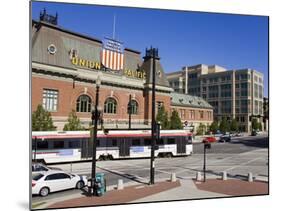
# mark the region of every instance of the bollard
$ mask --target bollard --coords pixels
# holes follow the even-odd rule
[[[224,171],[222,173],[222,180],[227,180],[227,173],[228,172]]]
[[[197,172],[196,176],[196,180],[199,181],[203,180],[202,179],[201,174],[201,172]]]
[[[253,182],[253,175],[250,171],[248,174],[248,182]]]
[[[123,180],[122,179],[118,179],[117,190],[121,190],[124,189]]]
[[[170,178],[171,182],[175,182],[176,180],[176,173],[171,173],[171,180]]]

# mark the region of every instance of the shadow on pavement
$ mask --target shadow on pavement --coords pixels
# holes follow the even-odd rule
[[[146,185],[150,184],[148,182],[144,182],[139,179],[138,178],[136,175],[126,174],[122,174],[115,171],[114,171],[100,167],[97,168],[99,168],[110,173],[120,176],[133,181],[139,183],[144,184],[148,184]]]
[[[231,144],[243,144],[250,147],[263,148],[268,148],[269,146],[269,141],[268,137],[259,138],[261,137],[258,138],[254,140],[253,139],[249,140],[235,140],[228,142]]]

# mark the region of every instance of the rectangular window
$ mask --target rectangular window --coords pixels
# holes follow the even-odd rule
[[[57,90],[47,89],[43,89],[43,100],[42,105],[45,110],[50,111],[57,111],[58,99],[58,92]]]
[[[62,141],[54,141],[54,147],[55,149],[64,148],[64,142]]]
[[[157,101],[157,106],[156,104],[157,108],[157,111],[161,110],[159,109],[165,104],[163,102],[159,101]]]
[[[72,140],[70,141],[69,142],[69,148],[73,149],[76,148],[80,148],[80,140]]]
[[[98,138],[96,141],[96,145],[97,147],[100,146],[100,140]]]
[[[150,146],[151,144],[151,139],[144,139],[144,145],[146,146]]]
[[[258,98],[258,90],[259,92],[258,88],[258,84],[254,84],[254,97],[257,98]]]
[[[175,138],[168,138],[167,143],[168,145],[175,144]]]
[[[133,139],[132,142],[132,146],[140,146],[140,139]]]
[[[254,81],[257,82],[258,82],[258,77],[256,76],[254,76]]]
[[[195,112],[196,111],[192,110],[190,112],[190,119],[195,119]]]
[[[199,111],[200,115],[200,118],[203,119],[204,117],[204,112],[203,111]]]
[[[259,110],[259,102],[255,100],[254,103],[254,108],[255,114],[258,114]]]
[[[160,140],[156,140],[156,144],[159,145],[164,145],[164,140],[162,139],[158,139]]]
[[[112,146],[117,146],[117,141],[118,140],[114,139],[112,141]]]
[[[37,149],[40,149],[38,150],[43,149],[48,149],[48,142],[46,141],[37,140],[36,143],[37,141]]]
[[[260,84],[259,86],[259,98],[262,99],[263,99],[263,88]]]

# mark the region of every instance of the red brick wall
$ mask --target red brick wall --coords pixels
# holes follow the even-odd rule
[[[183,122],[186,121],[208,121],[212,122],[213,120],[213,111],[212,109],[208,109],[192,108],[182,107],[172,106],[171,109],[171,113],[172,111],[172,110],[176,110],[179,114]],[[195,114],[194,118],[191,118],[191,110],[193,110]],[[200,117],[200,112],[203,112],[203,118]],[[210,118],[208,118],[208,112],[212,112],[210,114]],[[181,117],[181,112],[182,114],[184,110],[184,116]]]
[[[75,87],[73,87],[73,82],[68,81],[54,80],[32,76],[32,111],[36,110],[37,105],[42,104],[42,100],[43,90],[45,88],[58,90],[59,94],[58,101],[58,108],[56,112],[51,112],[52,116],[68,116],[72,109],[76,110],[76,101],[79,96],[84,93],[91,97],[94,106],[95,100],[95,94],[96,89],[94,85],[88,84],[81,84],[75,81]],[[137,119],[144,119],[144,101],[143,92],[130,89],[131,90],[119,90],[113,87],[101,86],[100,89],[99,102],[99,106],[103,107],[105,100],[109,97],[113,97],[117,102],[117,114],[103,114],[104,119],[115,119],[117,120],[128,119],[127,107],[129,100],[129,94],[136,96],[131,98],[137,101],[139,107],[137,115],[132,115],[132,120]],[[89,117],[90,119],[91,113],[78,113],[76,114],[80,117]],[[87,91],[85,92],[85,87]]]

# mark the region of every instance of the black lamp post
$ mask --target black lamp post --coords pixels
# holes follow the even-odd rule
[[[151,133],[151,153],[150,172],[150,184],[154,184],[155,170],[155,165],[154,156],[155,148],[156,130],[155,111],[155,92],[156,74],[156,62],[155,64],[156,56],[156,50],[155,48],[151,48],[150,51],[152,51],[153,66],[152,71],[152,114]]]
[[[99,94],[99,90],[101,82],[99,76],[96,80],[96,96],[94,110],[92,110],[92,117],[91,115],[92,123],[93,127],[94,125],[93,134],[93,146],[92,165],[92,171],[91,184],[91,188],[90,193],[92,190],[92,195],[94,196],[96,191],[95,188],[96,169],[96,151],[97,133],[97,127],[98,121],[100,117],[101,113],[102,112],[98,110]]]
[[[128,112],[129,114],[129,129],[131,129],[131,121],[132,107],[132,103],[131,105],[132,98],[131,100],[132,97],[130,93],[129,98]]]

